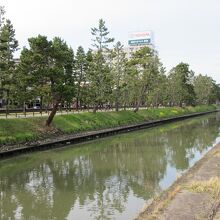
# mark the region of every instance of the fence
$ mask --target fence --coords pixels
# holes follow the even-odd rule
[[[45,116],[49,115],[52,110],[52,108],[43,108],[41,109],[29,108],[24,111],[24,109],[0,109],[0,118],[21,118],[26,117]],[[81,108],[75,109],[77,108],[68,108],[62,107],[57,110],[57,114],[59,115],[66,114],[74,113],[91,112],[93,111],[93,107]],[[107,106],[109,107],[99,107],[98,106],[97,111],[114,111],[116,107],[112,106]],[[135,108],[132,106],[120,106],[119,111],[126,109],[127,109],[131,110]],[[147,108],[147,106],[142,106],[139,108],[143,109]]]

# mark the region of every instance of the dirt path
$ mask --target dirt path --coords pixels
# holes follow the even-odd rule
[[[220,143],[219,143],[199,161],[181,177],[167,190],[159,197],[154,199],[152,203],[146,207],[144,211],[140,214],[137,220],[149,219],[170,220],[210,220],[208,219],[220,220]]]

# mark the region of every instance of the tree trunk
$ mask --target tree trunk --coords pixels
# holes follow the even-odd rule
[[[117,113],[119,110],[119,80],[118,78],[117,85],[116,92],[116,96],[115,109]]]
[[[56,101],[55,105],[54,105],[52,110],[46,122],[46,126],[50,126],[51,123],[57,111],[59,105],[59,101]]]
[[[141,90],[141,93],[139,98],[137,102],[137,104],[134,110],[135,113],[138,111],[141,104],[142,98],[143,100],[143,95],[145,94],[147,90],[147,86],[145,85],[144,85]]]
[[[138,111],[141,103],[141,99],[140,98],[134,110],[135,113]]]
[[[115,108],[116,112],[120,111],[119,110],[119,105],[118,100],[115,105],[116,105]]]
[[[41,96],[40,99],[40,114],[42,114],[43,102],[43,96]]]
[[[96,113],[97,109],[97,104],[95,104],[93,109],[93,113]]]
[[[9,92],[7,89],[6,94],[6,113],[8,116],[9,112]]]
[[[116,95],[115,108],[116,112],[120,111],[119,110],[119,91],[118,87],[116,91]]]
[[[6,102],[6,115],[10,114],[9,113],[9,111],[8,100]]]
[[[23,102],[23,113],[26,114],[26,104],[27,103]]]
[[[77,96],[76,101],[76,111],[78,111],[79,105],[79,100]]]

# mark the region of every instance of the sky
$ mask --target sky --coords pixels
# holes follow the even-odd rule
[[[110,37],[114,37],[116,41],[120,41],[127,47],[129,32],[135,31],[150,30],[154,31],[155,45],[160,57],[161,61],[168,71],[180,62],[185,62],[189,64],[191,69],[197,73],[210,76],[220,84],[220,0],[132,0],[61,0],[0,0],[0,5],[5,6],[6,12],[6,18],[11,20],[16,31],[16,37],[19,42],[19,47],[28,46],[27,38],[36,36],[39,34],[48,36],[48,39],[58,36],[62,38],[75,50],[81,45],[86,49],[91,48],[91,28],[97,26],[100,18],[104,19],[110,32]]]

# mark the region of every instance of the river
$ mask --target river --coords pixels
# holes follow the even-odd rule
[[[220,114],[216,113],[164,125],[156,127],[118,135],[96,140],[59,149],[23,155],[0,161],[0,220],[15,219],[20,219],[61,220],[65,219],[72,220],[106,219],[129,220],[135,217],[146,201],[157,195],[163,190],[170,186],[176,179],[179,176],[197,161],[220,140]]]

